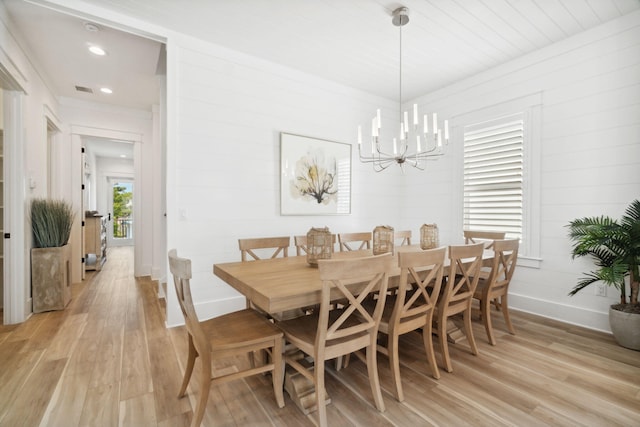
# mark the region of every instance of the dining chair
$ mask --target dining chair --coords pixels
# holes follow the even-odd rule
[[[240,310],[199,322],[193,303],[190,285],[192,276],[190,259],[178,257],[176,249],[171,249],[168,254],[170,272],[173,277],[177,297],[185,320],[188,337],[188,358],[182,384],[178,394],[179,399],[184,396],[192,375],[196,359],[199,357],[201,362],[200,394],[191,423],[192,427],[199,426],[202,422],[211,385],[216,385],[221,383],[271,371],[273,386],[277,404],[280,408],[284,407],[283,386],[283,379],[281,374],[284,370],[282,355],[283,345],[283,333],[268,320],[251,309]],[[253,351],[267,351],[271,360],[262,366],[256,366],[252,363],[251,368],[244,370],[212,377],[212,362],[216,360],[245,354],[249,356]]]
[[[272,259],[280,256],[284,258],[288,257],[288,250],[290,243],[290,236],[283,237],[248,238],[238,239],[242,262],[249,262],[266,258],[265,256],[261,257],[263,251],[267,250],[267,256]],[[305,314],[304,310],[300,309],[294,309],[285,311],[281,313],[274,313],[268,314],[259,308],[249,300],[247,298],[247,307],[255,309],[264,315],[271,317],[276,320],[279,320],[301,316]]]
[[[453,371],[449,352],[447,334],[447,323],[450,317],[462,313],[465,334],[473,355],[477,355],[478,351],[473,334],[471,319],[472,300],[479,278],[480,268],[482,264],[483,252],[485,248],[483,243],[477,244],[452,246],[448,247],[450,265],[446,282],[438,301],[436,312],[438,340],[442,353],[444,367],[447,372]]]
[[[394,233],[394,237],[399,243],[395,245],[397,246],[411,245],[411,240],[412,234],[411,230],[402,230],[401,231],[397,231]]]
[[[296,254],[297,256],[306,255],[307,253],[307,236],[305,235],[297,235],[299,236],[294,236],[294,244],[296,248]],[[332,233],[332,240],[334,247],[332,250],[335,250],[336,235]]]
[[[269,258],[275,258],[279,255],[283,257],[288,257],[288,249],[290,245],[290,239],[289,235],[284,237],[247,238],[242,239],[238,239],[239,246],[242,261],[257,260],[265,258],[262,254],[260,250],[273,250],[273,252],[267,251],[270,253]]]
[[[402,402],[404,398],[400,374],[399,351],[399,336],[421,328],[428,363],[434,379],[440,378],[435,356],[432,338],[432,325],[433,317],[441,287],[446,253],[446,248],[439,248],[430,250],[411,252],[398,252],[398,264],[400,268],[400,278],[396,294],[387,297],[379,328],[379,333],[387,335],[386,346],[378,345],[377,349],[388,357],[395,387],[395,395],[398,401]]]
[[[485,243],[485,247],[490,248],[493,241],[499,239],[505,239],[505,232],[489,231],[480,231],[464,230],[463,233],[465,240],[465,244]]]
[[[362,349],[366,349],[366,361],[369,380],[376,407],[380,411],[385,411],[378,375],[376,356],[376,339],[381,316],[384,306],[389,273],[393,267],[393,258],[391,254],[348,259],[319,260],[318,267],[322,283],[320,308],[318,312],[298,319],[288,320],[277,323],[285,337],[285,342],[314,359],[314,367],[310,370],[302,362],[298,351],[290,351],[285,354],[285,362],[314,383],[318,416],[320,426],[327,426],[325,375],[325,361],[337,358]],[[362,301],[373,292],[379,292],[379,297],[372,312],[367,310]],[[339,310],[332,306],[332,298],[342,298],[345,302]]]
[[[297,235],[299,236],[294,236],[294,244],[296,248],[296,255],[299,256],[306,255],[307,253],[307,236],[305,235]]]
[[[492,301],[499,300],[499,306],[503,314],[507,328],[510,334],[516,334],[511,321],[508,309],[508,288],[516,266],[519,246],[519,239],[512,239],[510,240],[495,240],[493,244],[493,249],[495,254],[492,262],[491,271],[488,279],[480,278],[474,293],[473,298],[479,300],[481,316],[487,333],[488,339],[491,345],[496,345],[492,324],[490,305]]]
[[[339,243],[340,251],[349,251],[356,250],[371,249],[372,233],[370,232],[357,232],[355,233],[342,233],[338,234],[338,239]]]

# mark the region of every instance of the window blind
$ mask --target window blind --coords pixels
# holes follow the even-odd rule
[[[463,181],[464,191],[464,216],[463,225],[465,230],[482,231],[504,231],[508,238],[522,238],[523,224],[523,161],[524,115],[520,113],[497,119],[464,127],[464,177]]]

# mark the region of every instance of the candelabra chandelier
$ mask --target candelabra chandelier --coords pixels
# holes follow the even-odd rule
[[[449,140],[448,120],[444,120],[444,128],[439,128],[437,113],[433,113],[430,128],[428,115],[424,113],[422,122],[420,124],[417,104],[413,104],[413,111],[412,124],[413,130],[410,135],[409,115],[407,110],[402,114],[402,27],[409,22],[409,10],[405,7],[400,7],[393,11],[392,23],[400,29],[400,67],[399,90],[400,122],[399,143],[397,138],[393,138],[392,143],[393,154],[385,152],[381,147],[380,135],[381,131],[381,110],[377,109],[376,116],[372,118],[371,131],[371,155],[363,155],[362,138],[362,127],[358,125],[358,148],[360,161],[364,163],[372,163],[375,171],[379,172],[385,170],[390,164],[397,163],[403,170],[405,163],[424,171],[426,160],[435,160],[445,154],[445,150]],[[414,143],[409,141],[415,141],[415,152],[408,147]]]

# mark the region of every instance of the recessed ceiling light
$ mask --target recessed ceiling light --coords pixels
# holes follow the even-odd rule
[[[100,47],[96,45],[90,45],[89,47],[89,51],[94,54],[99,56],[103,56],[106,55],[106,51]]]
[[[125,158],[128,157],[124,154],[121,154],[120,156],[121,158]]]
[[[100,88],[100,90],[102,93],[108,94],[112,94],[113,91],[109,88],[105,87]]]

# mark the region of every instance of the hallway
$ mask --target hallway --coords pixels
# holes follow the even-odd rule
[[[146,278],[136,280],[133,276],[133,247],[109,248],[107,260],[101,272],[89,272],[84,282],[73,286],[71,302],[65,310],[36,314],[23,324],[0,327],[0,425],[51,426],[101,425],[108,426],[168,425],[175,426],[188,425],[191,415],[189,399],[176,399],[175,394],[180,384],[182,371],[177,362],[170,330],[165,328],[163,312],[156,294],[156,283]]]

